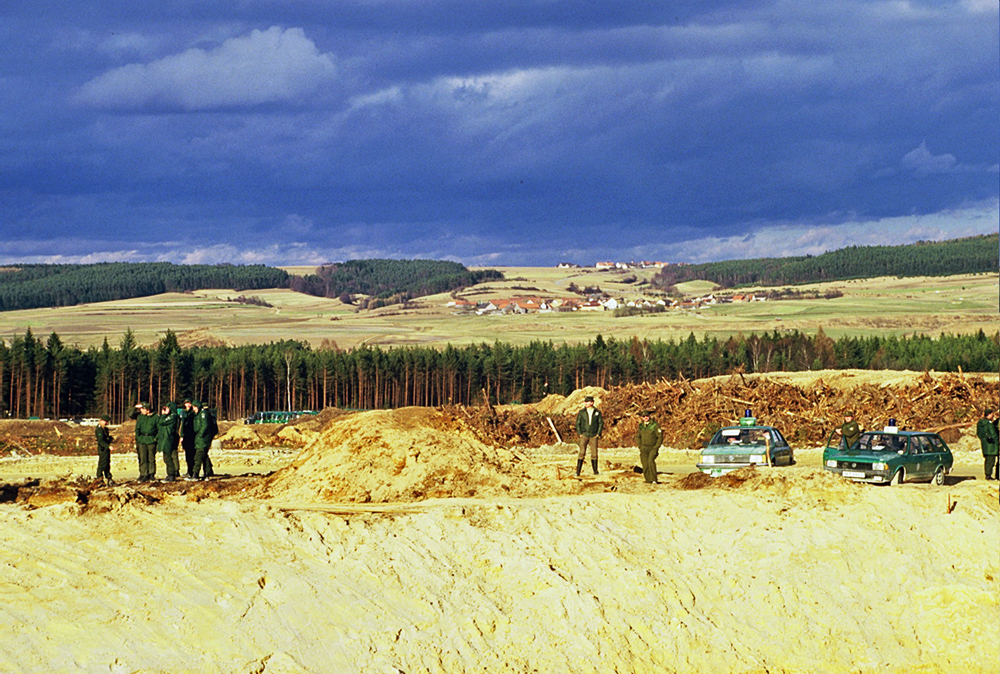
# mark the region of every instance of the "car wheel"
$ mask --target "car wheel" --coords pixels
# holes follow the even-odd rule
[[[903,481],[904,473],[903,469],[899,469],[899,470],[895,472],[889,483],[892,486],[900,485]]]
[[[945,472],[943,467],[939,466],[934,474],[932,479],[932,483],[937,486],[943,486],[945,483]]]

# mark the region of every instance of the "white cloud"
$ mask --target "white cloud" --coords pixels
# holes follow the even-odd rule
[[[839,224],[770,226],[742,236],[722,237],[707,237],[667,246],[653,246],[654,253],[645,247],[642,257],[647,260],[651,256],[667,261],[697,263],[721,260],[814,255],[851,246],[901,245],[924,241],[937,241],[985,234],[996,233],[1000,214],[1000,202],[994,202],[926,215],[885,218],[872,221],[852,221]]]
[[[295,100],[314,91],[336,73],[336,66],[331,55],[320,53],[314,43],[298,28],[283,29],[275,26],[265,31],[255,30],[246,36],[231,38],[211,50],[195,48],[145,64],[132,64],[109,71],[86,83],[78,93],[77,100],[84,104],[113,109],[132,109],[152,106],[193,110],[251,106]]]

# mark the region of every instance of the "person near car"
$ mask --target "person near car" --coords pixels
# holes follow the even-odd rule
[[[98,452],[97,480],[103,480],[106,485],[114,487],[114,483],[111,472],[111,446],[114,440],[107,426],[112,419],[109,415],[105,414],[100,417],[98,424],[95,428],[95,434]]]
[[[147,482],[155,479],[156,463],[157,417],[145,402],[138,402],[130,412],[130,418],[135,420],[135,439],[139,468],[139,482]]]
[[[157,451],[162,454],[167,474],[165,481],[170,482],[177,480],[180,475],[178,455],[179,433],[180,420],[174,402],[168,402],[162,406],[157,422]]]
[[[846,448],[850,449],[857,443],[861,435],[861,430],[851,411],[847,411],[844,415],[844,422],[837,431],[843,437]]]
[[[595,406],[594,397],[589,395],[584,398],[584,406],[577,414],[575,424],[578,437],[579,452],[577,458],[576,474],[579,476],[589,447],[592,468],[594,474],[598,475],[598,440],[603,430],[603,418],[600,411]]]
[[[1000,442],[996,424],[996,420],[1000,417],[1000,413],[990,409],[986,409],[982,417],[977,424],[977,435],[981,444],[981,449],[984,459],[984,471],[986,480],[996,480],[1000,475],[1000,465],[998,465],[998,446]]]
[[[656,461],[663,437],[662,431],[657,422],[652,420],[652,410],[643,410],[640,414],[640,422],[637,429],[636,442],[639,451],[644,480],[648,484],[658,483]]]

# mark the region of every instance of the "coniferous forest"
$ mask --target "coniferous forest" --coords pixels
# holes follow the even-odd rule
[[[667,291],[675,284],[695,280],[707,280],[726,287],[753,285],[773,286],[888,276],[910,277],[919,276],[937,276],[998,271],[998,234],[992,234],[938,242],[926,242],[896,246],[853,246],[813,256],[806,256],[736,260],[689,265],[668,264],[652,279],[652,286]]]
[[[534,402],[551,393],[567,394],[588,384],[604,387],[685,377],[690,379],[736,372],[792,371],[827,368],[893,369],[981,372],[1000,369],[1000,333],[931,337],[872,336],[832,339],[823,334],[781,333],[674,341],[617,340],[598,336],[588,344],[531,343],[522,347],[497,343],[439,350],[425,347],[391,348],[363,347],[348,351],[315,349],[296,341],[237,347],[180,347],[172,331],[152,347],[140,347],[128,331],[114,347],[108,343],[85,350],[64,345],[55,332],[41,340],[29,331],[0,346],[0,412],[3,416],[57,418],[108,413],[119,423],[138,399],[155,404],[190,397],[205,401],[225,419],[238,419],[260,410],[340,408],[361,409],[482,403],[484,392],[493,403]]]

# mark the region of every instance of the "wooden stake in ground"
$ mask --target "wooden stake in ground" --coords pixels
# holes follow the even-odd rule
[[[562,445],[562,439],[553,422],[550,417],[545,417],[556,438],[558,443]]]

